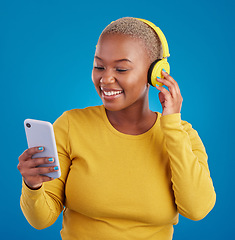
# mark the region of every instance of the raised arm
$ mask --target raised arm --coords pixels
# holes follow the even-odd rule
[[[179,87],[177,83],[170,75],[163,71],[162,72],[164,79],[158,79],[159,82],[168,87],[168,89],[158,86],[155,87],[159,90],[159,97],[162,107],[161,127],[164,134],[166,148],[169,156],[172,178],[173,189],[177,206],[180,213],[184,216],[193,220],[198,220],[203,218],[213,207],[215,203],[216,197],[207,162],[207,154],[200,138],[197,133],[190,124],[181,120],[181,108],[183,99],[181,95]]]

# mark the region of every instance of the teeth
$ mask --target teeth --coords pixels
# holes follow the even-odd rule
[[[122,91],[110,91],[106,92],[108,91],[103,91],[105,95],[110,96],[117,95],[122,93]]]

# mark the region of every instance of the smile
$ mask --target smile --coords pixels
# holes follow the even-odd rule
[[[103,94],[103,96],[108,97],[115,97],[123,93],[125,91],[121,90],[107,89],[105,89],[101,87],[101,90]]]
[[[121,94],[123,91],[103,91],[104,95],[108,96],[112,96]]]

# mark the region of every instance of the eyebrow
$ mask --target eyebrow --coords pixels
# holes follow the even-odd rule
[[[124,61],[132,63],[132,61],[128,59],[124,58],[124,59],[115,60],[114,62],[123,62]],[[93,57],[99,60],[104,61],[99,57],[97,56]]]

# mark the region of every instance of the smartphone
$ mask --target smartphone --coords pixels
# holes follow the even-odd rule
[[[32,158],[47,157],[52,157],[54,158],[54,162],[52,163],[40,165],[41,167],[58,166],[60,170],[56,172],[52,172],[44,174],[45,175],[54,178],[58,178],[61,176],[61,172],[60,168],[59,161],[56,144],[54,133],[53,126],[50,122],[31,119],[25,119],[24,124],[26,135],[28,146],[28,148],[40,146],[44,147],[44,151],[33,155]]]

